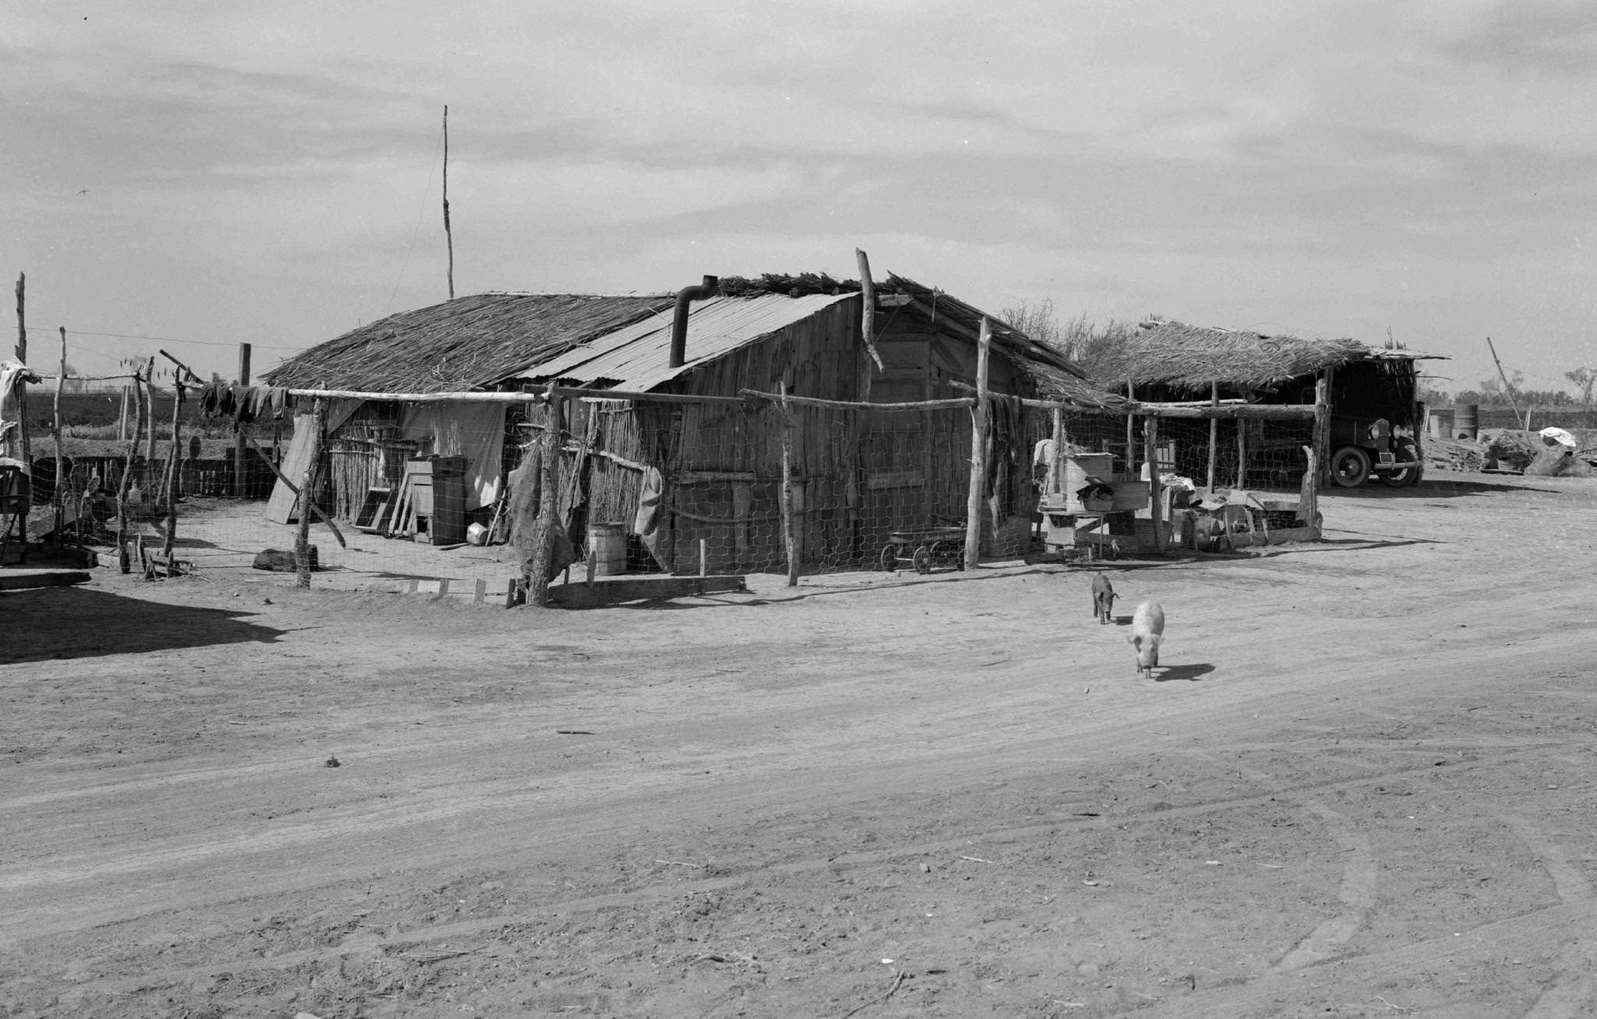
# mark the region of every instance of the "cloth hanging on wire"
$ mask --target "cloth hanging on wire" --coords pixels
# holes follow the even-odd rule
[[[199,404],[203,415],[208,419],[219,417],[232,417],[240,426],[264,419],[281,420],[286,412],[292,412],[294,401],[287,388],[261,385],[245,385],[224,381],[211,381],[199,387]]]

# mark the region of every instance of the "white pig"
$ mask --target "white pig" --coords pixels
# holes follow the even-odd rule
[[[1158,666],[1159,650],[1163,635],[1165,623],[1164,611],[1158,602],[1146,601],[1137,606],[1133,618],[1131,635],[1127,638],[1136,651],[1139,675],[1146,675],[1152,679],[1152,670]]]

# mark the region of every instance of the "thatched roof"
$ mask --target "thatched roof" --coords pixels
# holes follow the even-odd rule
[[[1101,363],[1093,366],[1093,375],[1105,385],[1122,386],[1128,378],[1134,385],[1160,385],[1184,389],[1207,390],[1212,383],[1244,388],[1265,388],[1354,360],[1378,357],[1411,360],[1424,355],[1399,349],[1379,349],[1349,338],[1311,340],[1285,335],[1267,335],[1256,332],[1192,326],[1179,322],[1155,319],[1145,322]]]
[[[670,319],[675,293],[635,296],[549,295],[492,293],[468,297],[389,316],[314,347],[264,374],[268,384],[303,389],[322,387],[375,392],[442,392],[480,389],[532,371],[599,339],[620,341],[622,331],[650,319]],[[1091,406],[1114,406],[1120,401],[1092,384],[1081,369],[1055,350],[989,316],[995,356],[1003,357],[1047,399],[1065,399]],[[975,340],[983,312],[941,291],[890,273],[876,288],[879,294],[904,295],[906,311],[943,330]],[[757,277],[722,277],[719,291],[724,298],[762,299],[855,293],[862,289],[858,281],[836,280],[823,274],[767,274]],[[878,312],[878,328],[890,310]]]
[[[380,392],[438,392],[475,390],[503,379],[535,362],[659,312],[669,315],[675,295],[622,296],[491,294],[466,297],[380,319],[320,345],[285,362],[265,375],[271,385],[305,389],[322,387]]]

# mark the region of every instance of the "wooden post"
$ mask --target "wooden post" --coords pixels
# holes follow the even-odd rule
[[[27,520],[30,510],[31,499],[32,463],[28,417],[26,383],[19,378],[15,384],[18,437],[18,448],[23,465],[23,471],[29,480],[30,496],[21,503],[19,522],[21,556],[25,562],[28,542]],[[18,336],[15,349],[16,360],[23,365],[27,365],[27,339],[25,323],[25,273],[20,273],[15,287]]]
[[[124,466],[119,483],[116,503],[117,509],[117,524],[116,535],[120,573],[126,574],[132,572],[126,543],[127,529],[127,497],[131,481],[142,421],[143,404],[141,399],[135,394],[135,423],[128,440]],[[140,374],[135,370],[131,384],[134,394],[142,393]]]
[[[780,405],[783,417],[781,439],[781,469],[782,473],[781,506],[787,564],[787,587],[797,586],[799,574],[798,545],[794,508],[794,488],[792,479],[794,418],[787,396],[787,383],[783,379],[779,384]]]
[[[1318,516],[1317,503],[1318,472],[1316,455],[1312,446],[1302,446],[1307,462],[1301,485],[1298,517],[1304,525],[1316,528],[1315,538],[1319,537],[1316,521]]]
[[[1150,479],[1150,514],[1156,551],[1162,554],[1165,550],[1159,469],[1157,461],[1158,427],[1157,417],[1147,415],[1144,419],[1144,441],[1147,471]]]
[[[844,482],[849,554],[853,557],[863,557],[865,538],[862,489],[868,466],[865,462],[865,440],[872,422],[868,411],[855,410],[847,415],[853,454]],[[861,405],[870,403],[873,378],[872,367],[879,372],[885,368],[875,344],[875,314],[877,302],[867,254],[861,249],[856,249],[856,260],[861,286],[861,333],[863,352],[860,358],[855,398]]]
[[[549,583],[552,578],[550,566],[554,550],[554,530],[558,515],[560,465],[559,459],[562,442],[562,395],[552,387],[548,390],[540,468],[541,472],[538,520],[535,543],[530,561],[528,582],[528,603],[542,608],[550,604]]]
[[[873,281],[866,252],[856,248],[856,260],[860,277],[862,300],[862,338],[865,352],[878,371],[884,371],[884,365],[875,345],[874,315],[876,304]],[[862,384],[859,396],[860,402],[868,402],[871,376],[869,364],[862,364]]]
[[[1313,439],[1313,449],[1318,472],[1317,483],[1322,485],[1330,481],[1326,473],[1331,460],[1330,393],[1332,385],[1334,368],[1328,367],[1320,377],[1316,379],[1315,388]]]
[[[1052,408],[1052,435],[1053,451],[1048,464],[1044,485],[1044,498],[1049,499],[1058,491],[1061,475],[1060,466],[1063,462],[1064,450],[1063,405]]]
[[[1135,443],[1135,416],[1129,413],[1126,416],[1126,438],[1125,469],[1127,476],[1135,475],[1135,465],[1137,461]],[[1128,376],[1127,383],[1127,400],[1135,400],[1133,381]]]
[[[61,546],[64,515],[64,460],[61,448],[62,420],[61,403],[67,369],[67,338],[64,326],[59,328],[61,343],[61,352],[53,410],[55,447],[55,461],[53,509],[53,539],[56,546]]]
[[[18,380],[15,386],[17,398],[16,411],[18,415],[18,447],[25,471],[31,478],[32,466],[25,383]],[[18,333],[15,349],[15,359],[23,365],[27,365],[27,337],[25,323],[25,273],[19,273],[15,290]],[[26,525],[27,505],[23,506],[23,544],[26,545]]]
[[[145,396],[148,411],[145,424],[147,428],[145,466],[146,473],[153,468],[156,434],[153,375],[155,357],[150,356],[144,376]],[[151,487],[147,482],[146,489]],[[150,480],[147,476],[146,481]]]
[[[708,575],[707,562],[707,539],[699,538],[699,575],[701,578]]]
[[[1207,469],[1207,489],[1212,492],[1216,483],[1216,473],[1218,434],[1218,418],[1211,418],[1209,426],[1209,443]],[[1219,402],[1219,386],[1217,381],[1211,383],[1211,405],[1218,406]]]
[[[1236,422],[1237,431],[1236,444],[1238,461],[1235,487],[1239,489],[1246,489],[1246,448],[1245,437],[1247,422],[1247,418],[1238,418]]]
[[[174,379],[174,402],[172,418],[172,436],[166,487],[166,499],[165,534],[162,553],[167,563],[168,576],[172,575],[171,562],[173,551],[177,518],[176,504],[180,487],[181,437],[181,409],[184,397],[182,384]],[[302,515],[308,517],[308,506],[302,504]]]
[[[309,589],[311,581],[311,566],[309,554],[309,530],[313,513],[310,504],[314,501],[316,474],[321,453],[323,424],[325,411],[323,398],[314,398],[309,424],[308,457],[301,480],[298,504],[298,524],[295,545],[295,556],[297,571],[297,587]]]
[[[128,418],[129,410],[129,385],[123,384],[121,394],[121,409],[119,419],[119,429],[118,442],[124,442],[128,439],[129,422]]]
[[[979,564],[981,508],[986,475],[986,441],[988,429],[988,380],[991,333],[989,320],[982,316],[978,338],[976,390],[974,403],[971,409],[972,425],[970,472],[968,488],[964,558],[966,570],[973,570]]]
[[[234,497],[242,500],[247,497],[246,445],[244,427],[235,422],[234,463]],[[238,381],[241,386],[249,386],[251,378],[251,343],[239,343],[239,354]]]

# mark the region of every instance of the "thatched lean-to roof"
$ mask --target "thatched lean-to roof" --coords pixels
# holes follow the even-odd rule
[[[1123,385],[1128,378],[1134,385],[1157,385],[1206,391],[1212,383],[1247,388],[1264,388],[1358,359],[1373,357],[1425,357],[1402,350],[1375,349],[1350,338],[1311,340],[1290,336],[1195,326],[1173,321],[1153,320],[1144,323],[1101,364],[1094,365],[1094,375],[1106,385]]]
[[[670,314],[674,295],[622,296],[487,294],[462,298],[380,319],[313,348],[265,374],[271,385],[305,389],[322,387],[380,392],[431,392],[468,391],[489,385],[543,359],[656,313]]]

